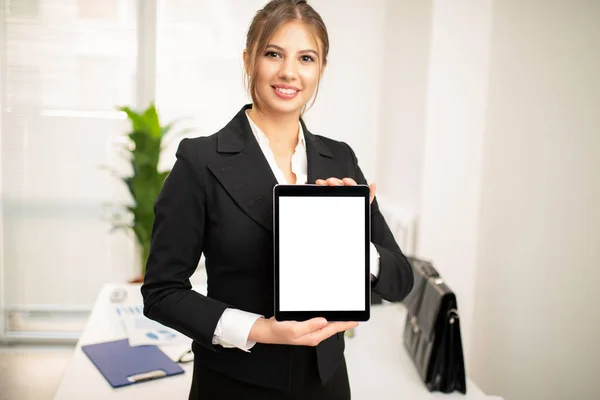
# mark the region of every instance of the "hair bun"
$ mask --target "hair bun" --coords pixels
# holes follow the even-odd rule
[[[307,4],[308,4],[307,0],[294,0],[294,2],[296,5]]]

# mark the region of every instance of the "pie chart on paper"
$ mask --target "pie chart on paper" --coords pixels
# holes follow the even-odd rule
[[[158,330],[154,331],[150,331],[146,332],[146,337],[153,340],[160,341],[169,341],[173,340],[177,338],[177,335],[170,331],[166,330]]]

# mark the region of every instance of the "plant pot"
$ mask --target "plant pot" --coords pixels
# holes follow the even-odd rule
[[[137,284],[142,283],[144,282],[144,278],[143,276],[139,276],[129,280],[130,285],[131,284]]]

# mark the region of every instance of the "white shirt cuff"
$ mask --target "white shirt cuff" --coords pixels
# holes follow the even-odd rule
[[[247,352],[257,343],[248,341],[248,337],[252,327],[258,318],[264,317],[260,315],[236,309],[228,308],[223,313],[217,324],[212,340],[213,344],[222,346],[228,348],[238,348]]]
[[[380,255],[377,249],[373,243],[370,243],[370,271],[372,275],[376,278],[380,277],[379,276],[380,268]]]

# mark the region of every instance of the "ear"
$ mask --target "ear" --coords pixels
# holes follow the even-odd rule
[[[247,49],[244,49],[243,52],[243,57],[244,69],[247,75],[249,75],[248,67],[249,65],[249,55]]]

